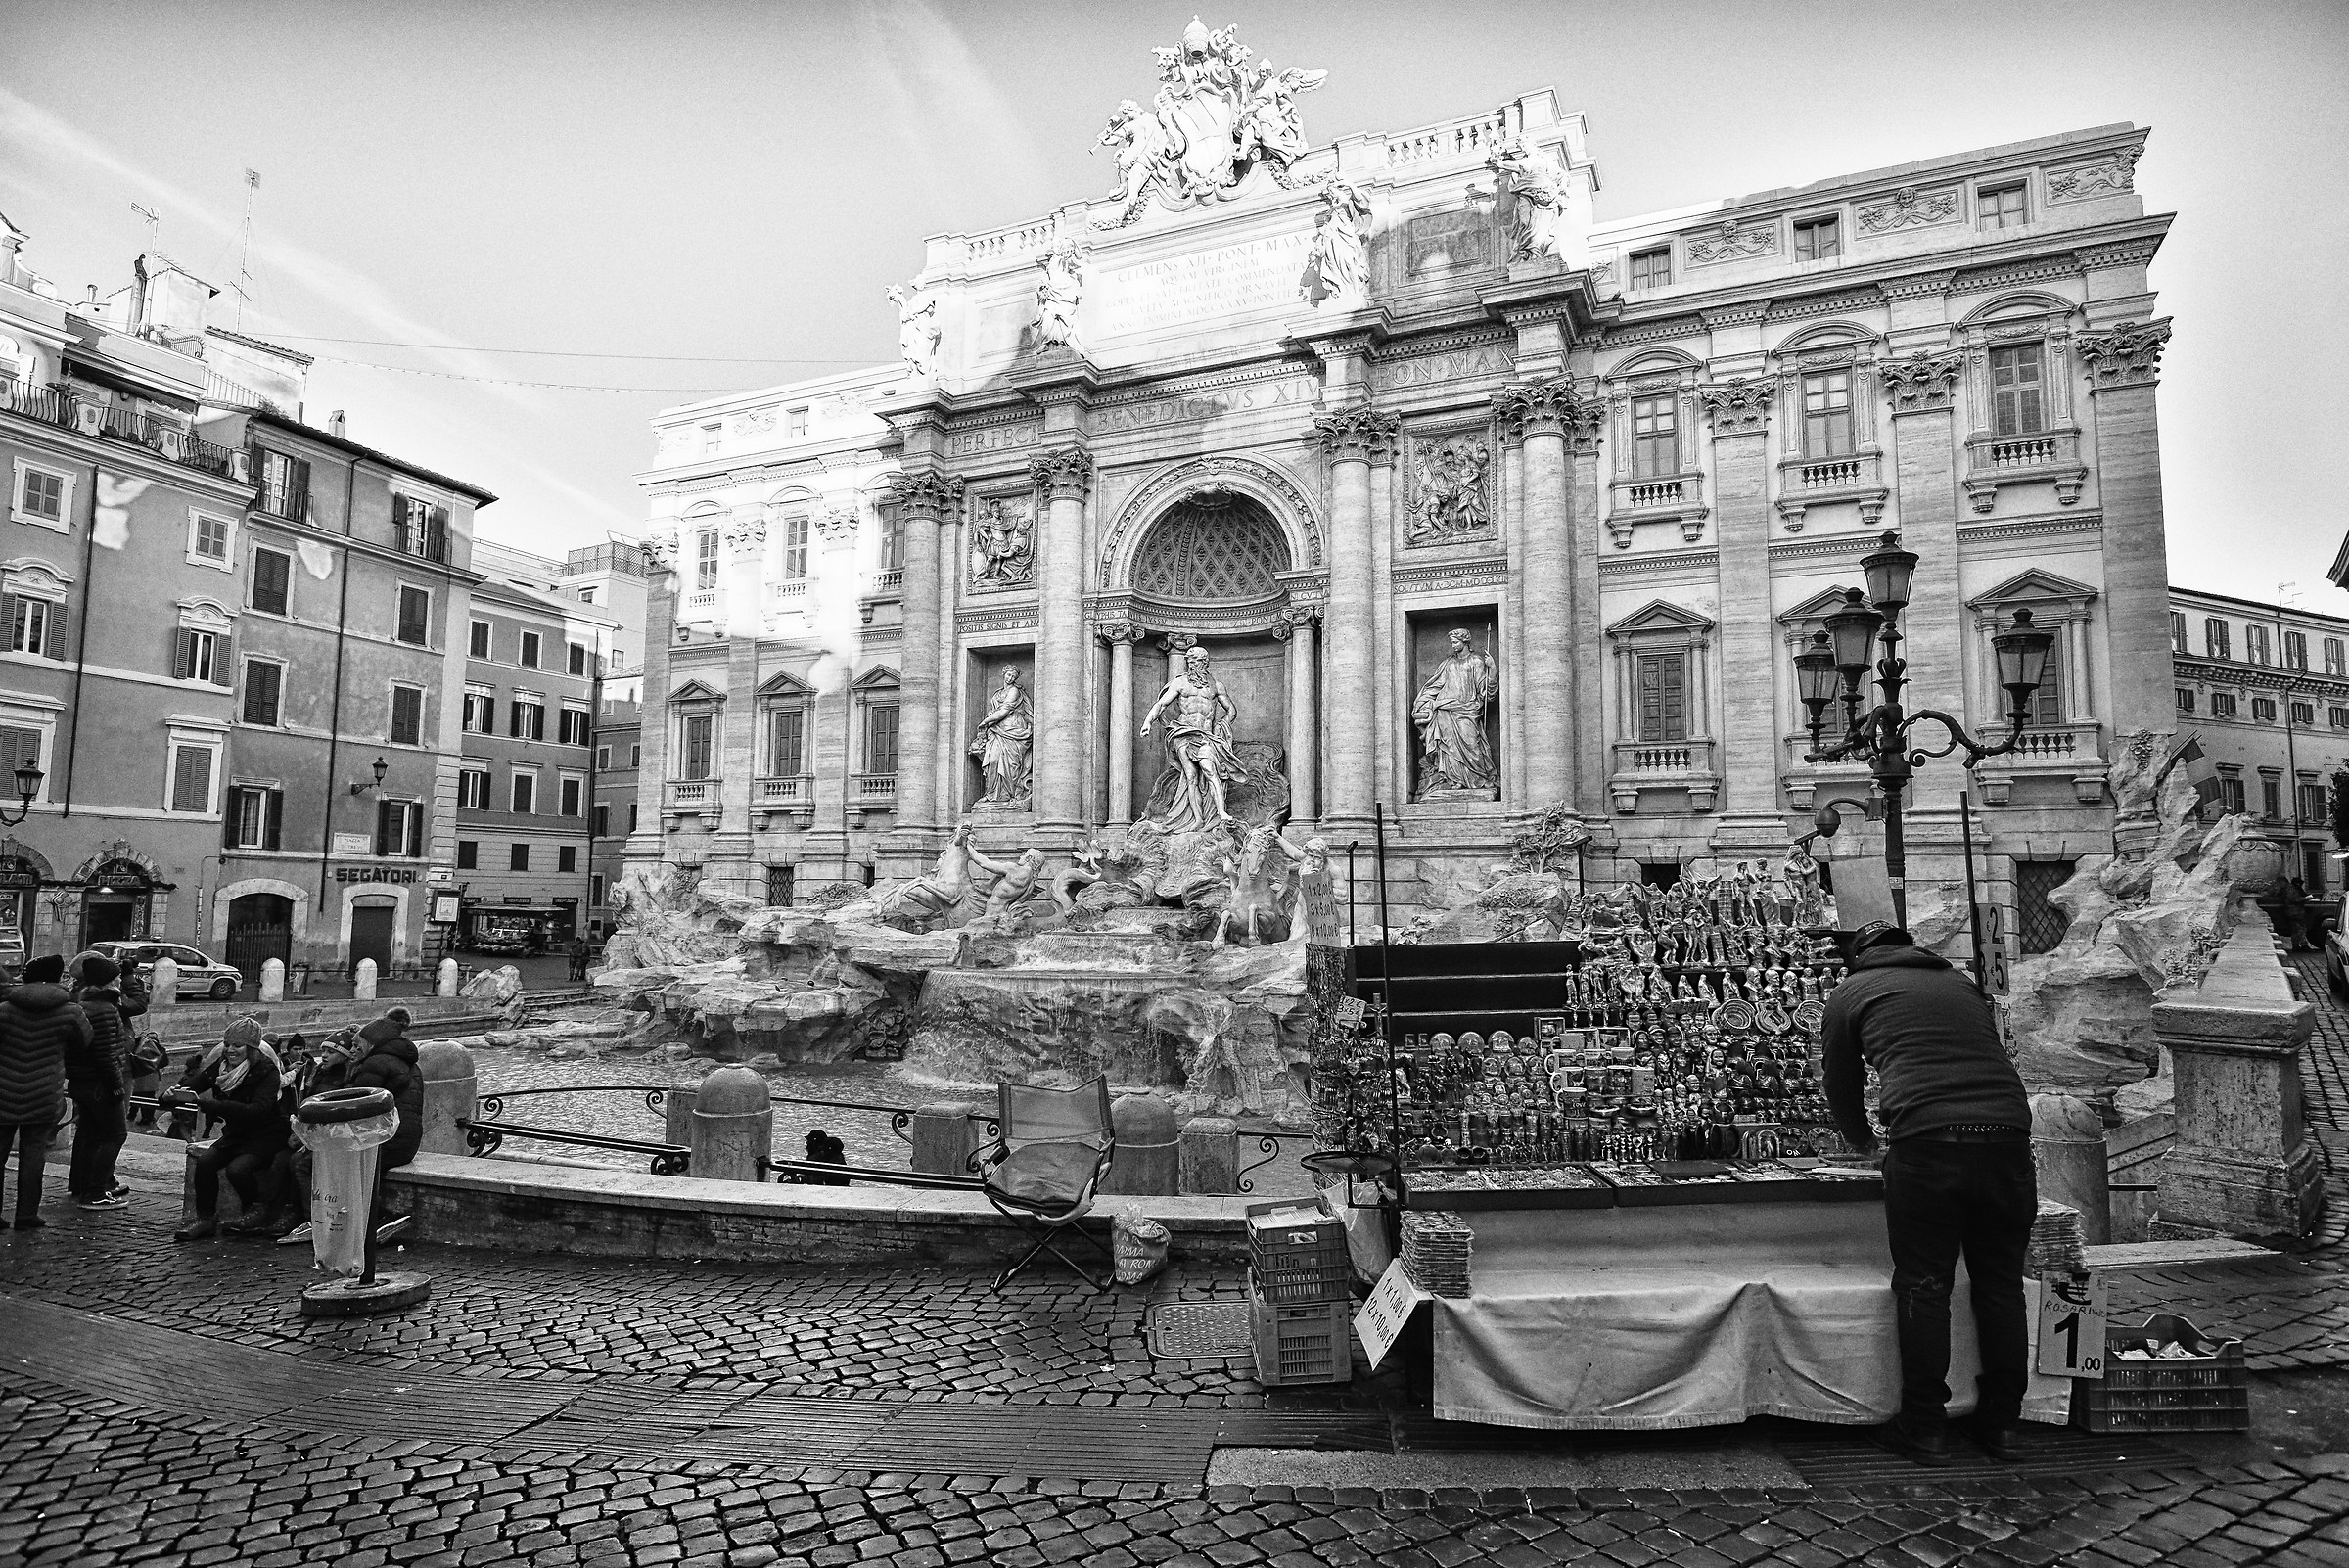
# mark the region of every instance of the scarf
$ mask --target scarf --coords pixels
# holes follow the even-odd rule
[[[213,1085],[215,1091],[222,1094],[233,1092],[243,1081],[256,1059],[265,1059],[282,1078],[282,1067],[273,1049],[265,1043],[249,1047],[244,1061],[217,1070]],[[205,1059],[207,1065],[218,1064],[226,1050],[223,1044],[213,1046]]]

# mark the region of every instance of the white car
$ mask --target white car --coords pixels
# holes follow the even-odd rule
[[[127,970],[144,971],[161,958],[168,955],[178,967],[177,999],[204,998],[225,1001],[234,997],[244,985],[242,973],[237,967],[215,962],[195,948],[176,944],[146,942],[101,942],[93,947]]]
[[[2335,919],[2326,923],[2323,946],[2327,981],[2335,996],[2349,998],[2349,940],[2345,940],[2339,920]]]

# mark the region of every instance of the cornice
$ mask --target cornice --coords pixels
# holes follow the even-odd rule
[[[1702,315],[1681,314],[1649,322],[1622,325],[1610,328],[1600,338],[1598,346],[1602,348],[1628,347],[1705,335],[1709,330]]]
[[[2349,699],[2349,677],[2335,676],[2315,670],[2299,670],[2281,667],[2252,665],[2204,655],[2172,652],[2174,672],[2206,683]],[[2318,727],[2329,730],[2329,725]]]
[[[1886,301],[1880,289],[1871,284],[1864,288],[1772,301],[1764,319],[1769,322],[1806,319],[1811,317],[1881,308]]]
[[[1318,369],[1317,362],[1298,356],[1286,355],[1214,372],[1193,375],[1138,380],[1122,383],[1116,390],[1098,394],[1092,401],[1093,408],[1104,408],[1298,376],[1313,376]]]
[[[1598,564],[1598,575],[1603,577],[1636,576],[1709,571],[1718,568],[1718,549],[1704,549],[1657,551],[1602,559]]]
[[[1504,555],[1489,555],[1399,567],[1391,572],[1391,586],[1397,594],[1450,590],[1461,587],[1494,585],[1504,582],[1508,575],[1508,563]]]
[[[1510,346],[1515,336],[1506,329],[1489,326],[1429,334],[1407,339],[1391,340],[1373,348],[1369,358],[1375,363],[1403,360],[1438,353],[1492,345]]]
[[[1959,523],[1957,531],[1960,545],[2101,532],[2104,521],[2099,510],[2035,518],[2022,518],[1971,525]]]

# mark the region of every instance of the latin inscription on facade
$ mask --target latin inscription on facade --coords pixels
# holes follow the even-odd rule
[[[1102,272],[1086,292],[1082,332],[1094,338],[1138,335],[1288,305],[1305,310],[1299,288],[1311,235],[1302,232],[1272,236]]]
[[[1235,413],[1311,402],[1317,395],[1317,382],[1312,377],[1290,377],[1200,392],[1196,393],[1095,408],[1091,422],[1094,431],[1101,434],[1206,421]]]
[[[1041,425],[1037,421],[989,427],[953,433],[946,439],[946,453],[950,456],[963,456],[988,452],[1025,448],[1036,445],[1041,438]]]
[[[1511,352],[1505,345],[1497,343],[1435,353],[1389,360],[1374,360],[1368,368],[1368,385],[1376,392],[1467,380],[1505,373],[1512,364]]]

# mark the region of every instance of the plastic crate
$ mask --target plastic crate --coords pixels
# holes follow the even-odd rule
[[[1352,1302],[1346,1301],[1302,1306],[1267,1301],[1252,1283],[1249,1297],[1259,1383],[1270,1387],[1350,1382],[1352,1377]]]
[[[2154,1314],[2136,1327],[2108,1326],[2103,1380],[2076,1380],[2073,1385],[2071,1424],[2095,1433],[2248,1431],[2250,1424],[2247,1370],[2241,1340],[2209,1337],[2182,1315]],[[2164,1341],[2180,1343],[2204,1353],[2187,1360],[2122,1360],[2115,1352]]]

